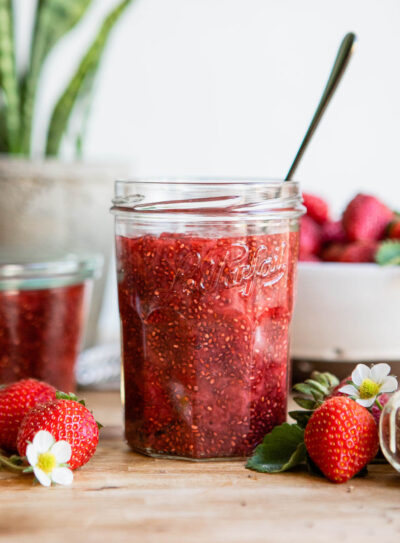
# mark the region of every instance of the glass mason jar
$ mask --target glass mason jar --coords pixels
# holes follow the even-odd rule
[[[253,449],[274,426],[285,421],[287,408],[289,335],[298,247],[299,217],[304,213],[298,183],[266,180],[166,180],[117,181],[112,211],[115,216],[118,287],[122,342],[126,438],[132,449],[149,455],[195,459],[233,458],[249,455]]]
[[[93,277],[101,273],[102,257],[79,257],[71,255],[56,259],[42,260],[27,257],[25,252],[24,258],[2,255],[0,265],[0,383],[8,383],[31,377],[48,382],[60,390],[68,392],[75,390],[76,383],[74,371],[90,294],[90,288]]]

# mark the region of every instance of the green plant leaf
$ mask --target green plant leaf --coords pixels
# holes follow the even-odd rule
[[[382,266],[387,265],[400,265],[400,241],[383,241],[375,255],[375,261]]]
[[[265,473],[279,473],[290,469],[304,462],[306,458],[306,448],[304,442],[304,430],[298,425],[285,423],[276,427],[268,434],[264,438],[263,442],[257,446],[252,456],[247,461],[246,468]]]
[[[7,131],[5,117],[5,108],[0,108],[0,153],[7,153],[9,152],[9,148],[7,140]]]
[[[30,65],[28,72],[24,80],[22,96],[23,101],[22,106],[22,112],[21,151],[27,155],[30,151],[30,146],[32,123],[36,90],[41,70],[44,62],[47,56],[56,43],[80,21],[90,5],[92,0],[40,0],[38,3],[32,41]]]
[[[73,109],[79,101],[83,100],[90,94],[103,52],[110,33],[119,18],[132,0],[125,0],[118,4],[116,8],[111,11],[104,21],[100,30],[81,62],[75,74],[63,94],[58,101],[53,112],[51,119],[47,137],[46,156],[53,156],[58,154],[62,138],[65,132]]]
[[[6,151],[10,153],[17,153],[19,148],[20,110],[20,101],[15,59],[13,20],[13,12],[11,0],[0,0],[0,86],[2,90],[4,104],[1,110],[1,119],[0,124],[2,128],[2,151]]]

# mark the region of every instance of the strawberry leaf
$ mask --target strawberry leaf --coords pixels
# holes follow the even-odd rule
[[[312,390],[311,386],[310,386],[305,383],[298,383],[293,386],[293,390],[302,394],[310,396],[311,394],[312,396]]]
[[[375,255],[375,261],[380,265],[400,265],[400,241],[385,241],[381,243],[381,244]]]
[[[57,391],[56,394],[56,399],[62,399],[67,400],[74,401],[81,404],[81,405],[86,406],[84,400],[79,400],[77,396],[73,393],[72,392],[68,393],[68,394],[61,391]]]
[[[21,461],[23,460],[22,458],[17,456],[18,455],[11,455],[13,456],[9,457],[6,455],[0,454],[0,469],[5,469],[9,471],[20,473],[24,473],[25,466],[24,465],[23,466]]]
[[[13,464],[18,465],[22,465],[26,459],[25,457],[21,457],[17,455],[11,455],[9,459]]]
[[[320,469],[313,461],[308,454],[306,460],[307,469],[309,474],[314,476],[325,477],[323,473]]]
[[[304,409],[308,410],[312,410],[316,409],[319,405],[316,401],[296,396],[293,399],[298,405]]]
[[[306,426],[310,418],[313,413],[313,411],[309,410],[308,411],[304,410],[295,410],[297,411],[293,411],[289,412],[289,416],[295,420],[298,425],[299,426],[304,429],[305,429]]]
[[[297,424],[291,424],[285,423],[276,427],[268,434],[264,438],[263,442],[257,446],[252,456],[247,461],[246,468],[265,473],[279,473],[290,469],[304,462],[306,458],[306,448],[304,442],[304,430]]]

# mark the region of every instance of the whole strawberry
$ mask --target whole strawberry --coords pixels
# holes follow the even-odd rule
[[[370,263],[374,262],[374,258],[378,248],[378,243],[374,241],[362,241],[358,242],[353,242],[348,244],[344,246],[342,251],[338,259],[339,262],[348,263]]]
[[[346,246],[341,243],[332,243],[322,250],[320,255],[322,260],[326,262],[340,262],[341,257]]]
[[[20,381],[10,384],[0,389],[0,448],[13,452],[17,452],[17,436],[19,428],[25,415],[34,407],[38,404],[46,402],[55,398],[56,394],[56,389],[49,384],[33,379],[25,379]]]
[[[364,194],[358,194],[348,205],[343,214],[342,223],[348,237],[350,241],[376,241],[382,239],[389,224],[393,218],[393,212],[385,205],[373,196]]]
[[[382,411],[378,406],[374,404],[371,408],[371,413],[373,416],[377,425],[379,425],[380,419],[382,412]],[[390,399],[392,395],[391,394],[383,393],[378,397],[379,403],[380,403],[383,408]]]
[[[321,244],[321,231],[320,227],[313,219],[306,215],[301,218],[300,241],[300,252],[303,254],[317,254],[320,248]]]
[[[387,231],[387,237],[391,239],[395,239],[399,240],[400,238],[400,221],[397,214],[397,218],[389,224]]]
[[[75,469],[83,465],[94,455],[99,439],[99,428],[91,412],[85,407],[84,403],[78,402],[75,396],[57,393],[57,399],[38,406],[33,409],[25,416],[20,427],[17,440],[18,452],[20,456],[25,456],[27,443],[32,441],[36,433],[40,430],[45,430],[51,433],[56,441],[65,440],[71,445],[72,453],[69,463],[70,469]]]
[[[303,201],[304,205],[307,209],[307,215],[317,222],[318,224],[322,224],[326,222],[329,218],[329,211],[328,204],[321,198],[317,196],[307,193],[303,193]]]
[[[309,455],[314,462],[328,479],[336,483],[341,483],[345,482],[355,475],[369,462],[375,457],[379,447],[378,429],[374,419],[369,411],[348,397],[341,396],[330,398],[314,411],[305,429],[304,440]]]
[[[345,243],[347,240],[346,232],[345,232],[341,221],[326,221],[322,226],[322,244],[339,243]]]
[[[320,258],[317,256],[313,254],[305,252],[301,249],[300,248],[298,259],[303,262],[320,262]]]

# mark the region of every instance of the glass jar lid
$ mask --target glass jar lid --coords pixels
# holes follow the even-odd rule
[[[186,221],[190,215],[195,221],[209,220],[244,220],[282,217],[293,218],[301,216],[304,212],[300,187],[297,182],[274,179],[252,178],[198,178],[194,177],[184,178],[167,178],[145,178],[129,180],[118,180],[115,184],[115,195],[111,211],[115,214],[129,214],[148,219],[160,219],[168,214],[168,220],[179,221]]]
[[[19,250],[10,252],[2,252],[0,256],[0,290],[8,290],[12,289],[19,290],[41,289],[58,287],[81,283],[88,279],[98,277],[101,273],[103,265],[103,257],[98,254],[64,254],[38,255],[28,250]]]

